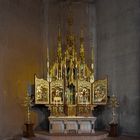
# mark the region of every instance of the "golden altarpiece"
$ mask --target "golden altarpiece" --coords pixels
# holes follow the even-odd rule
[[[90,67],[86,64],[85,60],[84,41],[84,34],[82,30],[79,39],[80,44],[79,48],[80,52],[78,53],[76,50],[76,42],[74,33],[72,31],[72,20],[68,19],[69,30],[66,37],[66,46],[64,47],[62,44],[62,37],[61,32],[59,27],[58,35],[57,48],[57,55],[56,60],[50,68],[49,57],[47,55],[47,76],[46,80],[38,78],[35,74],[35,104],[43,104],[49,107],[51,113],[49,118],[51,126],[50,127],[50,132],[57,132],[67,133],[65,129],[67,126],[67,130],[81,133],[86,131],[88,127],[90,132],[94,132],[93,126],[96,119],[96,117],[92,117],[92,112],[95,106],[100,105],[105,105],[107,102],[107,78],[100,80],[94,80],[94,58],[93,47],[92,49],[91,58],[92,62]],[[79,125],[81,121],[83,124],[81,122],[81,130],[79,130]],[[65,52],[61,51],[64,48],[66,48]],[[52,126],[56,124],[58,126]],[[86,120],[87,124],[84,122]],[[84,128],[85,125],[85,130]]]

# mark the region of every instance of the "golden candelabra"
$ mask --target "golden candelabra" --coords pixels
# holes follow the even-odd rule
[[[119,104],[116,96],[113,94],[113,95],[110,99],[109,105],[112,109],[112,119],[110,123],[111,124],[117,124],[118,120],[117,122],[117,117],[116,108],[119,107]]]
[[[31,96],[28,95],[28,92],[27,94],[24,101],[24,106],[26,107],[27,115],[27,123],[30,124],[31,122],[31,110],[30,112],[31,108],[31,104],[32,100],[31,102]]]
[[[24,104],[24,105],[26,109],[27,114],[26,118],[27,116],[26,121],[26,123],[24,125],[26,126],[26,130],[24,131],[23,132],[23,136],[29,138],[30,137],[34,137],[33,125],[34,125],[31,121],[31,109],[32,101],[31,97],[28,93],[28,91],[25,97]]]

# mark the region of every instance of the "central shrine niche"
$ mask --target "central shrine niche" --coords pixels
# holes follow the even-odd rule
[[[92,62],[90,68],[86,63],[85,59],[84,40],[84,33],[82,29],[80,35],[79,40],[80,44],[79,48],[80,52],[76,51],[76,41],[74,33],[72,31],[72,21],[71,17],[68,21],[69,29],[66,38],[66,44],[64,47],[62,44],[62,37],[60,29],[60,27],[58,32],[57,47],[57,54],[56,61],[50,65],[49,59],[49,55],[47,57],[47,75],[46,79],[42,79],[38,78],[35,74],[35,104],[43,104],[49,107],[51,114],[51,116],[92,116],[92,111],[96,105],[105,105],[107,102],[107,78],[100,80],[95,80],[94,77],[94,58],[93,47],[92,49],[91,58]],[[67,49],[63,52],[62,50],[63,48]],[[48,51],[47,54],[49,54],[50,53]]]

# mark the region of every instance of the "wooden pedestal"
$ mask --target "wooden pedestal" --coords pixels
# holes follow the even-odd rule
[[[31,123],[25,123],[25,129],[27,129],[23,132],[23,136],[29,138],[30,137],[34,137],[35,136],[33,130],[33,125],[35,124]]]
[[[110,125],[109,123],[110,127],[109,136],[112,137],[117,137],[118,135],[118,124],[111,123]]]

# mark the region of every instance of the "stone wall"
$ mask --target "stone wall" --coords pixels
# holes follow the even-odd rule
[[[22,104],[27,90],[27,86],[34,83],[34,75],[35,73],[42,77],[42,29],[41,25],[42,19],[42,5],[40,0],[0,0],[0,138],[1,140],[5,137],[8,137],[17,134],[22,133],[25,120],[25,110]]]
[[[109,95],[115,94],[117,96],[120,103],[120,107],[118,109],[118,113],[119,129],[123,134],[132,135],[140,135],[140,131],[139,127],[140,121],[140,93],[139,95],[140,87],[140,54],[139,56],[140,50],[140,15],[140,0],[96,0],[97,25],[97,59],[98,57],[97,66],[97,78],[103,77],[106,73],[108,75],[109,85]],[[106,108],[102,114],[100,114],[101,118],[102,118],[103,122],[100,126],[107,127],[108,123],[111,119],[111,113],[109,108]]]

